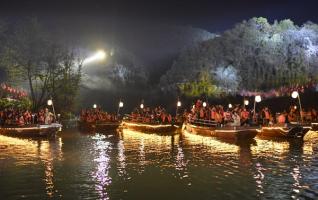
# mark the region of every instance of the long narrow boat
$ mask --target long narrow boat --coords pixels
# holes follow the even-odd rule
[[[267,137],[286,138],[297,138],[302,139],[306,133],[310,130],[311,127],[307,126],[303,126],[295,124],[289,124],[285,126],[284,125],[266,126],[264,126],[258,129],[258,136],[263,137]]]
[[[124,120],[122,124],[123,128],[124,128],[136,131],[147,133],[167,134],[174,134],[178,128],[178,126],[171,124],[151,124],[147,123],[135,122]]]
[[[210,136],[218,138],[232,140],[253,139],[257,134],[257,129],[254,127],[231,126],[218,127],[216,126],[206,126],[190,123],[185,123],[182,129],[191,133],[201,135]]]
[[[79,121],[79,127],[81,130],[94,131],[104,132],[105,131],[112,131],[118,129],[121,123],[120,121],[110,122],[85,122]]]
[[[51,137],[55,136],[56,133],[61,130],[62,126],[61,124],[55,123],[51,123],[53,124],[45,125],[38,125],[24,126],[18,127],[20,126],[1,127],[0,130],[0,134],[16,136],[23,137]]]

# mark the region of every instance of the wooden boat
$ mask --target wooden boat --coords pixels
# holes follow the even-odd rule
[[[121,123],[120,121],[110,122],[85,122],[79,121],[79,127],[81,130],[90,131],[99,131],[97,132],[111,131],[115,130],[119,127]]]
[[[16,136],[23,137],[51,137],[55,136],[56,133],[61,130],[62,126],[61,124],[55,123],[51,123],[53,124],[45,125],[38,125],[24,126],[18,127],[20,126],[1,127],[0,130],[0,134]]]
[[[268,137],[287,138],[300,138],[302,139],[306,133],[310,130],[311,127],[298,125],[296,124],[289,124],[285,126],[284,125],[264,126],[259,129],[258,130],[258,136],[263,137]]]
[[[206,126],[190,123],[185,123],[182,129],[191,133],[201,135],[210,136],[227,140],[239,140],[246,139],[244,140],[253,139],[257,134],[257,129],[254,127],[233,126],[226,126],[222,127],[212,126]]]
[[[175,133],[178,128],[178,126],[171,124],[151,124],[147,123],[135,122],[124,120],[122,124],[123,128],[124,128],[136,131],[147,133],[167,134],[171,134]]]

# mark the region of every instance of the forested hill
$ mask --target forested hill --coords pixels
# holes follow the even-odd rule
[[[195,96],[204,93],[212,96],[217,95],[223,92],[235,93],[243,89],[257,91],[292,85],[303,84],[312,80],[317,80],[318,60],[318,25],[311,22],[308,22],[300,26],[295,25],[290,19],[269,23],[266,18],[259,18],[255,18],[236,24],[233,28],[226,31],[218,37],[202,42],[197,46],[188,49],[182,52],[174,62],[171,68],[161,79],[160,86],[162,90],[175,92],[179,90],[185,94],[191,96]]]

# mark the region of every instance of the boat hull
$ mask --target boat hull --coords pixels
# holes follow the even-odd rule
[[[0,128],[0,134],[23,137],[54,137],[57,132],[61,130],[62,126],[61,124],[52,124],[50,125],[41,125],[35,126],[15,127],[4,127]]]
[[[112,131],[117,130],[120,125],[120,122],[116,122],[102,123],[95,123],[79,122],[79,127],[81,130],[88,131],[95,131],[99,132]]]
[[[123,129],[124,128],[136,131],[147,133],[165,134],[174,134],[176,131],[178,127],[170,124],[161,125],[157,125],[140,123],[130,122],[124,121],[122,125],[123,125]]]
[[[191,133],[201,135],[214,137],[229,140],[239,140],[252,139],[257,135],[257,131],[256,128],[250,127],[207,127],[199,126],[187,123],[188,124],[184,124],[183,130],[185,130]]]
[[[286,126],[288,127],[282,126],[275,126],[271,127],[262,127],[259,129],[258,130],[258,136],[262,137],[266,137],[285,138],[303,138],[306,133],[310,130],[310,128],[299,126]]]

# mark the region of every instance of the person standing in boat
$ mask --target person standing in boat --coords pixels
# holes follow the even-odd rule
[[[18,118],[18,126],[24,126],[25,125],[25,121],[23,115],[21,114]]]
[[[241,112],[241,125],[244,126],[242,125],[247,125],[249,123],[249,119],[250,113],[246,110],[248,109],[244,108],[243,109]]]
[[[277,120],[278,124],[282,124],[281,125],[286,123],[286,113],[284,112],[280,114],[279,113]]]
[[[216,121],[216,108],[213,106],[214,107],[210,108],[210,120],[212,121]]]
[[[232,117],[230,110],[228,110],[223,113],[224,124],[226,124],[232,121],[233,120]]]
[[[48,108],[45,109],[44,118],[44,123],[47,124],[51,124],[53,120],[54,117],[52,113],[50,112],[49,112]]]
[[[239,114],[236,112],[234,112],[232,117],[233,119],[233,123],[230,125],[235,126],[240,126],[241,125],[240,118]]]
[[[269,110],[268,107],[265,107],[262,113],[263,121],[263,125],[268,126],[270,121],[271,115]]]

